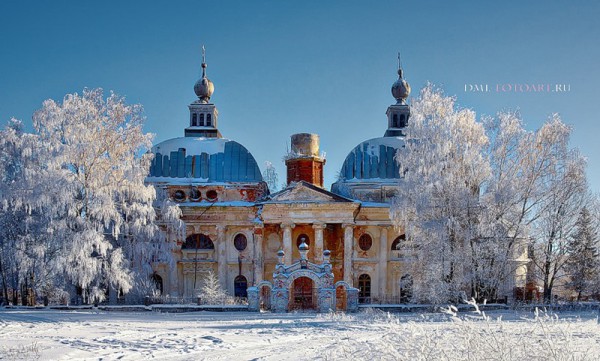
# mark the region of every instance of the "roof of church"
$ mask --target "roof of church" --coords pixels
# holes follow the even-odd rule
[[[287,187],[280,191],[272,194],[264,201],[260,203],[309,203],[332,202],[340,202],[355,203],[356,201],[339,195],[326,190],[311,183],[302,180],[297,182],[291,182]]]
[[[343,164],[340,175],[342,181],[359,180],[367,179],[372,181],[379,179],[396,179],[400,178],[400,172],[398,163],[394,159],[398,149],[404,146],[404,137],[381,137],[368,140],[361,143],[352,150],[347,156]]]
[[[151,149],[155,155],[150,170],[149,181],[153,181],[152,177],[171,178],[192,178],[197,182],[206,182],[210,183],[221,182],[259,182],[263,180],[260,170],[255,159],[247,149],[236,141],[223,138],[181,137],[167,140],[156,145]]]

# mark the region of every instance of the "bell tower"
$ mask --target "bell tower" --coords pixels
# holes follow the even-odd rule
[[[383,136],[390,137],[405,136],[405,128],[407,127],[410,116],[410,108],[406,101],[411,91],[410,86],[403,78],[403,72],[400,59],[400,55],[398,52],[398,80],[393,84],[391,89],[393,97],[396,99],[396,104],[389,106],[386,112],[388,119],[388,128]]]
[[[195,137],[218,138],[223,138],[217,127],[218,115],[218,110],[214,104],[209,102],[214,90],[214,84],[206,76],[206,69],[207,67],[205,55],[205,49],[203,45],[202,50],[202,77],[194,84],[194,93],[198,96],[198,100],[194,101],[188,106],[190,113],[189,125],[185,130],[185,137]]]
[[[286,157],[285,163],[287,168],[287,183],[300,181],[302,180],[322,188],[323,186],[323,167],[325,163],[324,157],[319,154],[319,136],[316,134],[300,133],[291,136],[291,151]]]

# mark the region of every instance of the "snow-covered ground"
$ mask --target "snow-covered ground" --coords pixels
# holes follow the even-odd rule
[[[480,315],[472,314],[455,317],[443,314],[413,314],[391,315],[376,311],[369,311],[351,315],[341,314],[282,314],[235,312],[203,312],[183,313],[32,310],[0,310],[0,359],[60,359],[129,360],[146,359],[169,360],[383,360],[468,360],[549,360],[600,360],[600,329],[595,312],[562,313],[558,317],[508,311],[489,312],[490,319],[486,320]]]

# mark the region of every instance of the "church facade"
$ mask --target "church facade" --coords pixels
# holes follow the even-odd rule
[[[279,302],[278,310],[284,311],[296,308],[341,308],[354,307],[354,303],[397,303],[407,301],[410,296],[411,277],[408,264],[415,259],[402,244],[405,239],[403,229],[392,226],[389,209],[391,201],[400,183],[399,167],[394,158],[397,150],[404,145],[404,132],[410,117],[410,106],[405,102],[411,90],[399,68],[398,79],[392,86],[392,94],[397,101],[387,109],[388,124],[383,137],[364,141],[349,152],[341,168],[339,180],[329,190],[323,189],[324,158],[320,155],[318,135],[304,133],[291,135],[291,150],[285,159],[287,170],[287,187],[277,193],[270,193],[255,159],[245,147],[236,141],[223,138],[218,129],[218,110],[210,100],[215,87],[206,75],[206,64],[203,59],[201,79],[193,86],[198,99],[189,105],[189,125],[184,131],[184,137],[167,140],[151,148],[155,156],[146,182],[164,190],[181,207],[186,237],[168,233],[168,241],[172,242],[174,263],[153,263],[156,280],[160,281],[163,294],[175,297],[195,297],[206,275],[211,272],[217,276],[221,286],[232,296],[245,297],[259,293],[261,305]],[[506,286],[511,290],[523,277],[515,277],[513,284]],[[276,289],[288,291],[279,293],[278,302],[272,293]]]

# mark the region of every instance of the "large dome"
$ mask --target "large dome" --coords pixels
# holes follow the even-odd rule
[[[379,179],[400,179],[399,164],[395,161],[395,156],[398,149],[404,146],[404,141],[402,137],[381,137],[368,140],[361,143],[352,150],[347,156],[341,170],[340,177],[344,180],[348,181],[366,179],[370,180]]]
[[[172,178],[193,178],[195,182],[262,182],[262,176],[255,159],[245,147],[235,141],[223,138],[183,137],[163,141],[151,149],[155,156],[151,165],[149,177]]]

